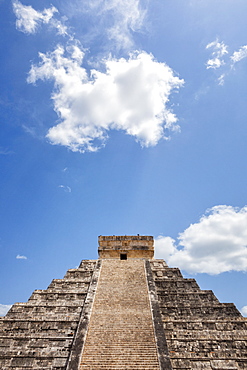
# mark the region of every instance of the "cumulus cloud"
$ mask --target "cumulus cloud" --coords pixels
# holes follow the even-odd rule
[[[247,271],[247,207],[240,209],[229,206],[222,205],[216,206],[207,211],[201,218],[198,223],[192,224],[183,232],[179,235],[176,247],[175,242],[162,237],[157,238],[156,245],[158,242],[158,257],[166,256],[168,264],[172,266],[178,266],[190,273],[202,273],[217,274],[228,271]],[[169,253],[166,251],[167,245]]]
[[[247,45],[244,46],[243,46],[237,51],[235,51],[231,57],[231,59],[233,62],[234,63],[238,62],[243,59],[247,57]]]
[[[13,305],[8,305],[0,304],[0,316],[5,316],[9,310],[12,306]]]
[[[240,310],[243,316],[247,317],[247,306],[243,306],[245,307],[241,307],[243,308]]]
[[[211,68],[216,69],[220,67],[225,64],[223,57],[226,54],[228,54],[227,47],[223,42],[219,42],[219,41],[217,38],[216,40],[210,43],[206,46],[206,49],[213,49],[212,56],[212,58],[208,60],[206,64],[206,68],[209,69]]]
[[[33,65],[29,73],[28,82],[33,84],[38,80],[54,80],[55,90],[52,96],[55,110],[61,120],[59,124],[49,129],[47,136],[51,143],[66,146],[73,151],[95,151],[104,143],[107,136],[107,132],[112,129],[121,130],[134,137],[143,146],[149,146],[156,145],[161,138],[166,138],[166,129],[173,130],[178,129],[176,116],[167,106],[171,92],[182,86],[183,81],[174,75],[173,70],[165,64],[157,62],[152,55],[143,51],[131,54],[128,59],[123,58],[117,59],[110,57],[102,62],[105,71],[91,70],[90,74],[81,65],[84,54],[77,44],[66,50],[60,45],[53,52],[44,54],[40,53],[41,62],[37,65]]]
[[[27,257],[23,255],[19,255],[19,253],[16,257],[16,259],[20,259],[27,260]]]
[[[176,249],[175,240],[170,237],[159,235],[155,240],[155,250],[156,258],[161,258],[166,260],[167,261],[176,251]]]
[[[53,6],[42,11],[37,11],[31,6],[27,6],[23,5],[20,1],[17,0],[13,2],[13,10],[17,18],[16,23],[16,27],[18,30],[27,34],[35,34],[38,28],[42,23],[46,24],[50,23],[51,26],[57,29],[58,34],[62,35],[67,34],[67,28],[62,22],[58,20],[53,18],[54,14],[59,11]]]

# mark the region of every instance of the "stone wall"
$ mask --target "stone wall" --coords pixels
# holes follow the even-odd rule
[[[11,369],[20,370],[50,369],[63,370],[66,368],[69,359],[71,348],[75,340],[75,337],[92,280],[94,270],[98,262],[90,260],[88,261],[82,261],[78,269],[72,269],[68,270],[64,278],[53,280],[46,290],[36,290],[26,303],[18,303],[14,304],[6,316],[0,319],[0,366],[1,370],[7,370]]]
[[[220,303],[211,290],[201,290],[194,279],[185,279],[178,268],[168,268],[164,261],[160,260],[154,260],[150,262],[157,293],[169,354],[173,369],[189,369],[193,370],[198,369],[210,370],[241,369],[247,369],[247,322],[232,303]]]
[[[99,245],[98,252],[100,258],[115,258],[120,259],[120,254],[126,254],[127,258],[143,258],[152,259],[154,255],[154,241],[152,236],[143,236],[137,235],[135,236],[99,236],[98,241]]]

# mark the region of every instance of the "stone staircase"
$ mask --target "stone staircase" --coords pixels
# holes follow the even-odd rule
[[[116,260],[112,259],[103,259],[98,285],[95,297],[86,340],[79,369],[106,370],[125,370],[129,369],[152,370],[160,369],[158,358],[150,305],[144,264],[144,260],[140,259]]]

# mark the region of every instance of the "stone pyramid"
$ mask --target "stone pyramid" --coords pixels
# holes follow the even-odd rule
[[[27,303],[15,303],[6,316],[0,319],[0,370],[32,370],[81,370],[85,369],[100,370],[115,370],[140,369],[144,370],[173,369],[201,369],[206,370],[247,369],[246,322],[233,303],[220,303],[211,290],[201,290],[194,279],[185,279],[178,268],[169,268],[163,260],[153,259],[154,249],[152,236],[99,236],[99,260],[83,260],[78,268],[68,270],[64,278],[53,280],[47,289],[34,291]]]

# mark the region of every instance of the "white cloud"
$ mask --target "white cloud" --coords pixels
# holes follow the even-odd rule
[[[9,310],[12,306],[13,305],[8,305],[0,304],[0,316],[5,316]]]
[[[97,27],[93,27],[93,32],[98,35],[97,31],[101,34],[99,35],[105,34],[106,36],[105,40],[112,41],[114,46],[118,49],[129,49],[133,47],[134,43],[133,38],[133,34],[139,31],[143,28],[148,0],[93,0],[89,1],[81,0],[74,3],[74,12],[83,12],[89,16],[91,16],[91,20],[93,24],[97,24]],[[95,37],[94,33],[93,37]]]
[[[108,34],[109,38],[113,40],[120,46],[124,48],[130,48],[133,43],[131,33],[138,31],[142,28],[144,19],[146,12],[141,6],[140,1],[136,0],[110,0],[106,2],[101,0],[101,2],[103,5],[103,11],[108,12],[113,14],[114,24],[108,30]]]
[[[20,259],[27,260],[27,257],[23,255],[19,255],[19,253],[16,257],[16,259]]]
[[[221,67],[225,65],[224,71],[218,78],[218,84],[222,86],[224,85],[225,81],[225,79],[229,74],[232,70],[235,64],[236,63],[247,57],[247,45],[240,47],[238,51],[232,52],[234,53],[230,56],[228,55],[226,60],[227,61],[223,60],[224,55],[229,53],[228,52],[227,47],[223,42],[219,42],[217,38],[214,42],[210,43],[206,46],[206,50],[207,49],[213,48],[212,59],[209,59],[206,64],[207,68],[208,69],[213,68],[211,69],[216,69],[220,68],[220,71],[223,71]]]
[[[66,25],[62,22],[56,19],[52,19],[51,22],[52,27],[56,28],[57,30],[57,34],[60,35],[68,35],[68,29]],[[73,39],[73,36],[70,35],[70,38]]]
[[[227,47],[223,42],[219,42],[217,38],[214,42],[209,43],[206,47],[206,49],[211,49],[215,50],[212,53],[212,58],[208,60],[206,64],[208,70],[209,69],[211,68],[216,69],[220,67],[225,64],[223,57],[226,54],[228,54]]]
[[[242,46],[238,51],[235,51],[231,57],[231,59],[234,63],[238,62],[243,59],[247,57],[247,45],[244,45],[246,46]]]
[[[183,232],[178,237],[178,244],[173,250],[174,242],[172,239],[168,244],[169,254],[167,258],[167,263],[172,266],[177,266],[185,270],[190,273],[201,273],[218,274],[224,272],[233,270],[238,271],[247,271],[247,207],[239,209],[229,206],[216,206],[211,209],[201,218],[199,222],[191,225]],[[167,256],[167,240],[162,244],[162,236],[155,241],[159,243],[159,257]]]
[[[70,193],[71,192],[71,188],[68,186],[63,185],[59,185],[58,187],[64,189],[65,192],[69,192]]]
[[[155,240],[155,258],[161,258],[166,260],[167,261],[171,255],[173,255],[176,251],[175,240],[170,237],[159,235]]]
[[[245,306],[241,308],[240,312],[241,312],[243,316],[247,317],[247,306]]]
[[[223,86],[225,81],[225,77],[226,75],[224,72],[223,75],[222,73],[218,79],[218,81],[219,85]]]
[[[159,140],[166,137],[164,130],[174,130],[179,127],[176,124],[177,118],[167,106],[172,90],[182,87],[183,81],[174,75],[173,71],[166,64],[157,62],[152,55],[142,52],[133,53],[128,59],[123,58],[117,59],[110,57],[103,62],[106,71],[91,70],[90,76],[81,65],[84,54],[78,46],[71,47],[66,52],[62,46],[57,46],[54,52],[44,54],[40,53],[41,61],[39,65],[33,65],[28,76],[28,83],[35,83],[38,79],[45,80],[53,80],[56,89],[53,94],[54,108],[61,120],[59,124],[49,129],[47,136],[51,143],[67,146],[73,151],[96,151],[100,145],[104,144],[107,134],[110,129],[122,130],[133,136],[144,146],[156,145]]]
[[[58,20],[53,18],[54,14],[59,11],[53,6],[42,11],[37,11],[31,6],[27,6],[23,5],[20,1],[17,0],[13,2],[13,10],[17,18],[16,23],[16,27],[18,30],[28,34],[34,34],[37,30],[39,25],[43,23],[46,24],[50,23],[51,26],[57,29],[58,34],[63,35],[67,34],[67,28],[62,22]]]

